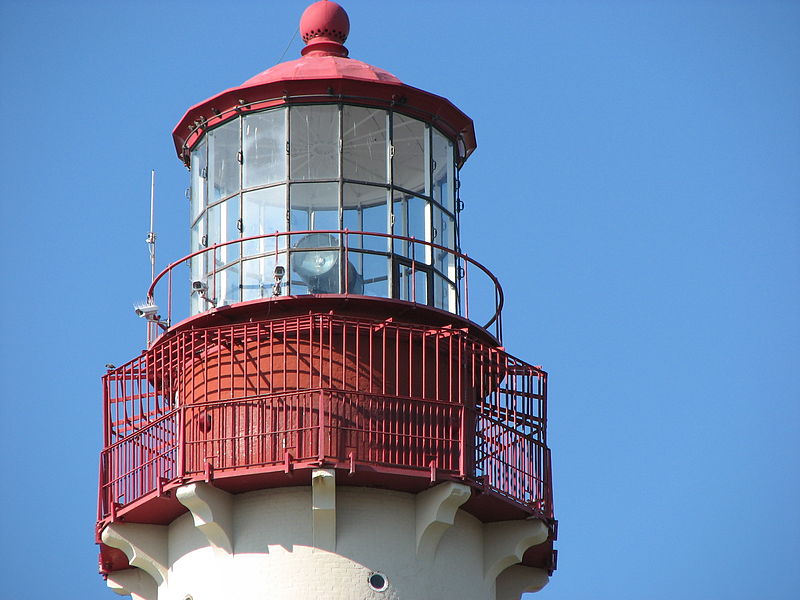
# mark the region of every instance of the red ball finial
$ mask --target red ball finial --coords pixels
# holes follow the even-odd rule
[[[302,50],[302,54],[306,55],[312,52],[345,57],[349,54],[343,45],[349,33],[350,25],[347,13],[341,6],[331,0],[321,0],[309,6],[304,12],[300,21],[300,33],[307,46]]]

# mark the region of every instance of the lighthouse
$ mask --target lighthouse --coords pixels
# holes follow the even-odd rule
[[[189,170],[189,253],[156,275],[137,313],[147,322],[148,342],[141,354],[103,376],[103,446],[100,457],[97,534],[100,571],[113,591],[144,600],[334,600],[391,599],[514,600],[544,587],[556,566],[550,451],[547,445],[547,374],[509,353],[503,345],[503,290],[496,276],[462,248],[459,172],[477,145],[472,120],[447,99],[406,84],[391,73],[351,57],[345,45],[350,26],[347,13],[337,3],[322,0],[304,10],[299,30],[305,44],[300,57],[277,65],[190,108],[172,132],[177,155]]]

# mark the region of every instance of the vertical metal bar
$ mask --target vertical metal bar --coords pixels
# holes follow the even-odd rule
[[[412,236],[411,247],[412,260],[411,269],[411,287],[412,297],[411,301],[416,303],[416,288],[415,265],[416,264],[415,257],[415,249],[416,245],[414,236]]]
[[[326,454],[325,449],[325,419],[324,415],[325,405],[325,399],[324,392],[320,389],[318,400],[318,425],[319,429],[318,448],[319,459],[320,463],[324,462]]]
[[[400,344],[400,328],[398,327],[393,328],[395,343],[395,358],[394,375],[395,387],[394,394],[399,397],[400,394],[400,355],[401,351]]]
[[[173,270],[171,267],[168,273],[168,298],[167,315],[167,319],[168,325],[172,325],[172,314],[173,292]]]
[[[349,294],[349,231],[345,228],[343,238],[344,246],[343,250],[344,254],[344,259],[342,267],[344,270],[344,282],[345,284],[343,292],[345,294]],[[340,181],[340,188],[342,184],[343,185]],[[341,208],[341,201],[340,206]]]
[[[464,262],[465,266],[464,271],[464,287],[465,309],[465,315],[468,320],[470,318],[469,311],[469,284],[468,286],[469,261],[465,253],[465,258]]]
[[[381,357],[382,363],[381,373],[385,374],[387,365],[386,366],[387,356],[387,348],[386,331],[387,327],[385,323],[381,333],[382,347]],[[386,393],[386,378],[381,376],[381,393],[385,395]]]
[[[332,317],[328,316],[325,321],[328,327],[328,344],[326,349],[328,366],[328,381],[332,383],[334,375],[334,364],[333,341],[333,331],[334,321]],[[344,353],[341,360],[344,360]],[[345,366],[341,365],[340,370]]]
[[[409,327],[407,330],[408,356],[408,370],[406,380],[406,395],[410,397],[414,396],[413,375],[414,371],[413,366],[414,346],[413,333],[414,335],[413,329]]]
[[[176,434],[177,454],[177,459],[176,474],[177,478],[183,478],[186,472],[185,457],[186,446],[185,423],[185,414],[186,406],[181,406],[176,409],[176,424],[177,430]]]
[[[217,272],[217,248],[215,244],[212,253],[213,266],[212,273],[212,279],[213,285],[212,298],[215,302],[218,300],[217,287],[217,280],[216,276]]]
[[[300,381],[300,364],[301,360],[300,351],[300,320],[298,317],[295,321],[295,388],[299,390],[301,386]]]
[[[369,371],[370,375],[369,388],[369,392],[372,393],[374,392],[373,380],[372,374],[374,373],[374,354],[375,332],[374,327],[368,327],[367,325],[359,326],[364,328],[363,329],[367,331],[369,338]]]

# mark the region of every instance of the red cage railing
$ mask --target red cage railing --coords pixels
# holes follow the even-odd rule
[[[104,376],[105,401],[104,448],[101,453],[99,520],[114,519],[118,511],[169,486],[204,477],[251,470],[286,470],[290,464],[346,464],[398,469],[424,478],[432,472],[465,480],[551,519],[552,499],[546,431],[546,373],[474,338],[468,331],[322,314],[314,314],[184,331],[167,336],[141,355]]]

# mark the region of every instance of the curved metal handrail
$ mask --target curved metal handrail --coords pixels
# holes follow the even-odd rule
[[[486,330],[494,324],[497,339],[502,342],[502,311],[504,304],[504,294],[500,282],[490,270],[465,254],[435,243],[422,240],[412,237],[376,232],[344,230],[308,230],[277,232],[246,237],[219,243],[189,254],[171,263],[157,274],[147,291],[147,303],[155,304],[155,289],[164,277],[168,277],[168,308],[167,323],[171,325],[172,311],[172,270],[187,263],[195,257],[211,252],[215,256],[218,249],[234,244],[241,244],[251,241],[274,238],[276,242],[276,249],[269,251],[268,255],[298,251],[288,246],[278,249],[278,239],[282,237],[321,234],[341,235],[343,244],[339,246],[345,253],[345,265],[351,252],[380,255],[390,257],[396,256],[412,262],[412,285],[414,281],[413,270],[415,265],[424,264],[412,257],[407,257],[392,250],[382,251],[351,248],[349,242],[350,236],[369,236],[402,241],[420,245],[448,253],[466,264],[463,274],[459,273],[455,284],[464,300],[464,317],[470,320],[469,309],[469,285],[468,270],[470,264],[488,277],[495,289],[495,310],[491,317],[482,327]],[[254,258],[266,253],[258,253]],[[463,289],[459,286],[463,280]],[[346,291],[344,295],[352,295]]]

